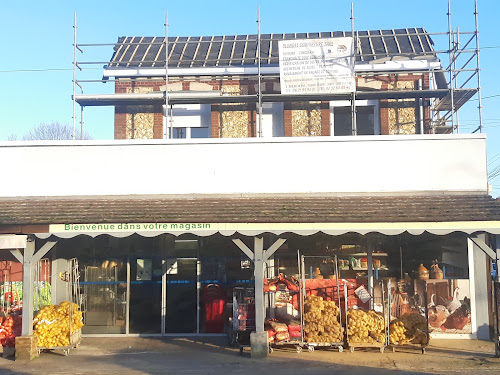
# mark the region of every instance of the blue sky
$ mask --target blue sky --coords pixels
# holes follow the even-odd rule
[[[261,33],[334,31],[351,29],[350,12],[352,1],[297,1],[293,0],[239,1],[128,1],[27,1],[4,2],[0,8],[0,34],[2,38],[0,65],[0,142],[12,135],[23,136],[35,125],[44,122],[72,123],[72,99],[73,24],[75,11],[78,18],[78,43],[114,43],[119,36],[164,36],[165,11],[169,11],[169,36],[251,34],[257,33],[257,5],[261,11]],[[488,138],[488,155],[490,171],[500,164],[500,91],[496,66],[500,56],[500,42],[497,37],[500,6],[496,0],[478,0],[481,59],[481,80],[483,103],[483,122]],[[448,32],[447,0],[421,0],[414,2],[395,0],[354,0],[355,29],[359,30],[414,27],[424,27],[430,32]],[[85,130],[96,139],[113,139],[113,108],[87,108],[85,114]],[[474,31],[474,0],[451,0],[452,28],[467,31]],[[478,125],[478,100],[472,100],[459,113],[462,134],[470,132]],[[112,46],[87,48],[77,58],[81,61],[107,61],[112,53]],[[103,64],[85,67],[90,68],[78,73],[78,79],[101,79]],[[93,83],[84,85],[85,93],[112,93],[114,84]],[[447,49],[447,36],[434,37],[438,49]],[[500,176],[491,182],[494,187],[493,196],[500,196]]]

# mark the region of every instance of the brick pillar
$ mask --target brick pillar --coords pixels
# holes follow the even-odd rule
[[[330,115],[329,102],[322,102],[321,105],[321,135],[324,136],[330,136]]]
[[[211,108],[211,137],[214,138],[220,138],[220,118],[219,105],[212,105]]]
[[[125,107],[115,107],[115,116],[114,114],[115,119],[114,134],[114,139],[126,139],[126,111]]]
[[[36,336],[16,336],[15,347],[16,350],[15,355],[15,359],[23,361],[30,361],[38,356],[38,342]]]
[[[284,105],[284,136],[287,137],[291,137],[293,133],[292,130],[292,106],[290,102],[285,102]]]
[[[155,106],[154,110],[153,129],[153,138],[156,139],[162,139],[163,137],[163,123],[164,119],[162,111],[162,106]]]
[[[248,120],[249,118],[248,127],[248,137],[257,137],[258,125],[257,111],[256,109],[252,109],[249,105],[248,112]]]
[[[386,100],[380,100],[380,121],[381,135],[389,135],[389,114],[388,101]]]

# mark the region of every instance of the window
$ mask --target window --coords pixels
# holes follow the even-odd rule
[[[168,138],[170,138],[171,124],[171,120],[173,127],[173,138],[210,138],[211,114],[211,106],[208,104],[181,104],[173,106],[172,111],[168,110],[168,120],[165,116],[165,106],[163,106],[164,124],[167,128],[167,132]]]
[[[378,106],[378,101],[356,101],[356,121],[357,135],[376,135],[380,134],[380,128]],[[331,112],[331,134],[337,136],[347,136],[352,135],[352,109],[349,101],[330,102]]]

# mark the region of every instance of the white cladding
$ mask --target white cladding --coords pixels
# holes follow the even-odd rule
[[[161,194],[196,194],[363,193],[487,192],[486,136],[481,134],[461,135],[425,135],[241,139],[151,140],[119,141],[76,141],[0,142],[1,175],[0,197],[100,195]]]

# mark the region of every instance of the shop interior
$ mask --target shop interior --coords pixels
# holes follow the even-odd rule
[[[252,263],[232,242],[232,238],[218,234],[207,237],[163,235],[151,238],[134,235],[123,238],[101,235],[94,238],[82,235],[69,239],[59,239],[57,244],[46,256],[56,268],[61,260],[78,259],[78,265],[81,306],[84,322],[82,334],[144,334],[148,335],[189,334],[226,334],[234,328],[234,320],[239,318],[234,313],[235,298],[249,302],[253,299],[254,275]],[[300,310],[293,290],[303,279],[316,286],[307,292],[336,302],[339,307],[353,309],[367,309],[382,310],[383,301],[389,293],[392,299],[391,316],[397,317],[409,311],[418,311],[428,316],[429,329],[436,333],[471,333],[470,316],[470,295],[467,238],[463,232],[440,236],[427,233],[417,236],[406,234],[391,236],[378,234],[362,235],[351,233],[338,236],[330,236],[320,233],[310,236],[303,236],[288,233],[279,236],[287,240],[266,264],[266,285],[274,283],[288,293],[285,307],[291,318],[300,318],[296,312]],[[269,319],[276,319],[276,296],[265,298]],[[264,234],[264,249],[278,238],[271,234]],[[344,280],[347,287],[347,296],[337,289],[337,280]],[[245,331],[253,329],[251,311],[245,320]],[[237,236],[249,245],[253,237]],[[368,303],[362,294],[367,293],[372,297]],[[56,298],[64,300],[64,293]],[[9,283],[4,283],[5,294]],[[368,270],[370,256],[372,268]],[[58,279],[51,282],[65,283]],[[42,282],[47,284],[47,275]]]

